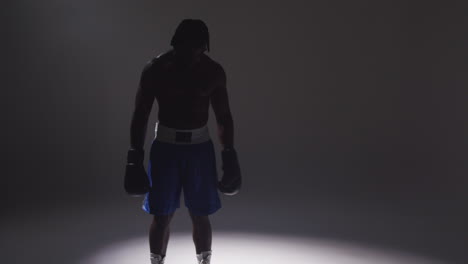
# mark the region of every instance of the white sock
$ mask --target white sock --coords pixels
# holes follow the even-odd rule
[[[159,255],[154,253],[150,253],[150,256],[151,264],[164,264],[165,258],[165,256]]]
[[[205,264],[205,263],[208,264],[210,263],[211,256],[212,254],[212,250],[208,251],[200,252],[200,254],[197,254],[197,259],[199,263],[203,260],[206,260],[202,263]]]

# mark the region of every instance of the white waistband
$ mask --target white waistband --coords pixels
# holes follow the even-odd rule
[[[163,125],[156,121],[155,130],[155,140],[169,143],[178,144],[195,144],[205,142],[211,139],[210,138],[209,131],[207,125],[204,125],[203,127],[192,129],[177,129],[169,127]]]

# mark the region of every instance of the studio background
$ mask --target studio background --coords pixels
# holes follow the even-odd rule
[[[3,101],[3,197],[0,201],[4,229],[8,229],[14,219],[30,219],[39,214],[51,225],[61,216],[74,213],[76,208],[97,208],[101,210],[122,205],[121,215],[128,213],[136,219],[150,219],[140,208],[142,199],[129,197],[123,192],[123,179],[134,100],[140,74],[147,61],[170,48],[169,42],[178,23],[185,18],[201,18],[208,25],[211,36],[211,51],[208,55],[223,65],[227,75],[228,90],[235,128],[235,143],[244,177],[242,193],[234,197],[222,197],[223,207],[218,214],[228,213],[231,208],[239,208],[248,215],[263,208],[274,219],[280,215],[289,224],[299,220],[288,219],[288,211],[274,210],[279,204],[307,214],[318,210],[317,204],[359,205],[366,209],[366,204],[381,205],[381,210],[405,208],[408,213],[416,211],[432,219],[436,228],[427,230],[434,241],[414,242],[420,252],[453,262],[467,260],[462,251],[468,232],[463,222],[467,220],[466,205],[468,201],[468,147],[467,32],[466,6],[460,1],[151,1],[89,1],[38,1],[18,0],[7,3],[3,11],[2,63]],[[145,148],[148,153],[153,136],[158,106],[155,100],[148,126]],[[213,113],[210,109],[209,128],[220,160],[219,145]],[[449,247],[434,251],[442,240],[455,241]],[[305,226],[314,224],[314,218],[299,219]],[[235,223],[218,221],[219,226],[237,227]],[[248,227],[249,219],[244,217],[241,223]],[[139,231],[145,231],[147,227],[134,227]],[[181,212],[185,210],[182,199]]]

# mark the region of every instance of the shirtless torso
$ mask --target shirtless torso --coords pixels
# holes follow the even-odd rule
[[[187,63],[180,62],[174,54],[174,49],[160,55],[149,62],[143,71],[135,103],[135,110],[132,121],[131,136],[131,144],[133,148],[142,148],[146,131],[147,121],[155,98],[159,107],[158,120],[162,125],[178,129],[192,129],[204,126],[208,120],[210,103],[216,116],[220,140],[223,147],[233,147],[233,127],[226,87],[226,75],[222,66],[210,58],[205,54],[201,54],[197,60]]]

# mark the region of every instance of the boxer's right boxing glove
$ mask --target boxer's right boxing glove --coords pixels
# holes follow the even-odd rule
[[[221,156],[222,154],[222,165],[223,175],[221,179],[218,183],[218,188],[223,194],[228,195],[233,195],[237,194],[240,190],[242,182],[241,172],[236,152],[234,148],[230,148],[222,151]]]
[[[145,194],[149,191],[150,183],[145,168],[143,164],[144,158],[144,150],[130,149],[127,155],[127,161],[125,174],[124,181],[124,188],[128,195],[133,196],[140,196]]]

